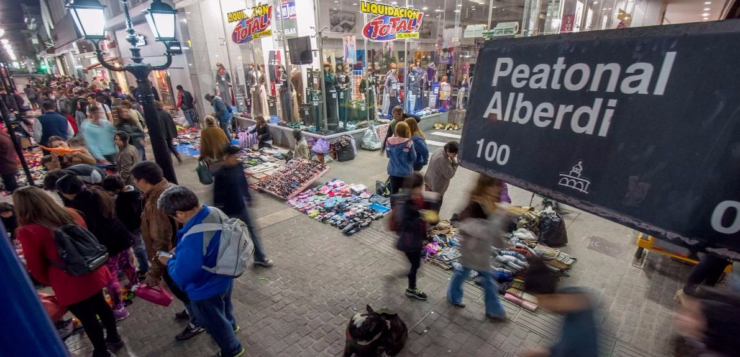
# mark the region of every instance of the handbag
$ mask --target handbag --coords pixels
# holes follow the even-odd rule
[[[196,170],[200,183],[204,185],[208,185],[213,183],[213,177],[208,165],[204,160],[199,160]]]

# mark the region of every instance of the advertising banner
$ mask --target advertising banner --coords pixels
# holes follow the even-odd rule
[[[460,158],[464,167],[500,178],[506,182],[549,197],[673,243],[740,259],[740,76],[740,45],[740,20],[711,23],[651,27],[489,41],[479,52],[474,80],[466,116]]]
[[[363,36],[372,41],[392,41],[396,39],[418,39],[424,13],[412,8],[401,7],[393,5],[389,5],[366,1],[360,1],[360,7],[361,13],[377,15],[364,25],[362,32]]]
[[[343,37],[344,61],[344,62],[348,64],[352,64],[356,63],[357,59],[356,43],[356,39],[354,35],[348,35]]]
[[[239,11],[227,14],[229,21],[233,20],[238,21],[232,33],[232,42],[239,44],[245,44],[251,42],[252,40],[264,37],[268,37],[272,35],[272,31],[270,27],[272,18],[273,5],[259,5],[252,8],[251,15],[247,16],[243,11]]]

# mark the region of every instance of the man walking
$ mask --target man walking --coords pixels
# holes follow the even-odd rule
[[[223,147],[223,164],[216,172],[214,176],[214,205],[220,209],[229,217],[239,219],[247,225],[249,235],[254,245],[254,264],[266,267],[272,267],[273,261],[267,258],[262,247],[249,211],[252,204],[249,188],[244,173],[244,169],[239,159],[240,147],[228,144]]]
[[[231,110],[224,102],[219,96],[214,96],[210,94],[206,94],[205,99],[212,104],[216,117],[219,121],[220,126],[229,137],[232,135],[230,122],[232,118]]]
[[[245,354],[245,350],[234,334],[240,329],[235,320],[231,298],[233,286],[233,277],[213,274],[202,267],[215,265],[218,247],[221,242],[221,230],[206,230],[203,225],[219,225],[229,218],[216,208],[200,204],[194,192],[184,186],[171,186],[164,191],[158,201],[158,207],[165,214],[172,217],[183,226],[177,235],[178,244],[172,257],[160,256],[159,262],[167,265],[167,271],[176,284],[183,287],[191,301],[191,306],[208,333],[215,340],[221,351],[212,357],[238,357]]]
[[[73,136],[74,136],[74,131],[69,122],[65,117],[57,113],[54,102],[49,100],[42,103],[43,114],[36,119],[33,126],[33,139],[40,145],[49,147],[49,138],[53,136],[58,136],[67,140]]]
[[[162,278],[174,295],[183,302],[186,311],[176,314],[177,318],[185,319],[190,317],[190,322],[184,331],[177,335],[176,339],[181,341],[189,339],[203,332],[191,307],[191,302],[187,295],[172,279],[168,273],[166,265],[155,259],[158,251],[168,252],[172,250],[177,231],[176,223],[167,215],[157,208],[157,201],[165,190],[172,185],[163,178],[163,173],[161,169],[156,163],[149,161],[144,161],[135,165],[131,171],[135,185],[143,194],[143,206],[141,220],[141,232],[146,248],[148,258],[151,263],[144,282],[151,287],[158,286]]]
[[[3,182],[5,190],[10,193],[13,193],[17,187],[16,175],[18,171],[19,159],[14,147],[12,139],[7,132],[0,132],[0,176]]]
[[[195,119],[197,116],[195,109],[195,100],[191,93],[183,89],[182,85],[177,85],[176,88],[178,91],[178,95],[176,109],[181,109],[191,128],[195,126]]]

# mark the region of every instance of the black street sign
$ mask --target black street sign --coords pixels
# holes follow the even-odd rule
[[[461,158],[462,166],[500,178],[507,182],[580,208],[608,219],[677,244],[740,259],[740,44],[740,21],[653,27],[488,41],[479,53],[462,139]]]

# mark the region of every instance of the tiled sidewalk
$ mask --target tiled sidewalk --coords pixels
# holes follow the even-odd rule
[[[255,269],[236,280],[233,296],[236,317],[243,330],[237,334],[251,356],[341,356],[344,348],[345,329],[350,317],[368,304],[375,308],[386,307],[398,311],[411,330],[403,356],[513,356],[524,349],[554,340],[558,334],[558,317],[541,312],[531,313],[504,301],[511,322],[492,323],[484,319],[481,290],[472,284],[466,285],[465,309],[452,308],[444,299],[450,273],[425,263],[420,271],[419,284],[430,297],[424,302],[409,299],[403,295],[408,265],[405,257],[394,248],[394,239],[379,222],[352,237],[345,237],[337,230],[299,214],[283,203],[261,194],[255,194],[258,220],[266,250],[276,264],[272,269]],[[689,267],[650,253],[642,266],[635,266],[632,260],[635,248],[632,231],[584,212],[571,209],[566,216],[570,242],[564,250],[579,259],[563,283],[591,288],[601,307],[598,322],[603,332],[601,343],[603,356],[668,356],[674,305],[672,297],[687,273]],[[166,309],[138,300],[129,308],[132,316],[118,325],[127,345],[116,356],[209,356],[218,350],[205,333],[187,342],[176,342],[174,336],[184,328],[184,324],[174,321],[174,313],[183,307],[176,301]],[[361,152],[353,162],[332,164],[333,170],[325,179],[336,177],[370,186],[383,175],[385,161],[376,153]],[[461,169],[446,197],[444,216],[461,205],[474,174]],[[182,184],[194,188],[208,202],[210,188],[199,185],[193,175],[193,163],[187,162],[177,169]],[[85,335],[75,335],[67,341],[74,356],[89,356],[91,351]],[[527,204],[530,198],[528,192],[512,189],[514,203]],[[606,255],[597,249],[596,243],[610,247]]]

